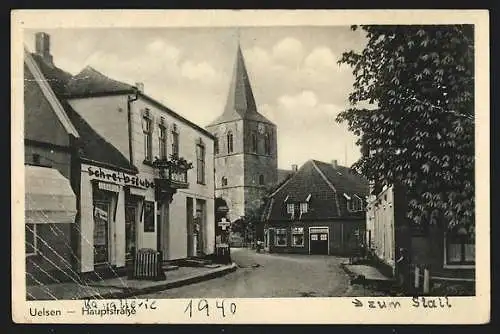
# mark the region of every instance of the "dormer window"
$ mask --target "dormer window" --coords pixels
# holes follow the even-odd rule
[[[359,212],[364,210],[364,202],[362,198],[357,195],[352,196],[352,197],[344,193],[344,197],[346,198],[347,202],[347,207],[348,211],[353,212]]]
[[[288,203],[287,206],[287,212],[288,214],[292,214],[293,215],[295,210],[293,209],[295,209],[295,205],[292,203]]]
[[[301,214],[309,212],[308,211],[308,203],[306,202],[302,203],[300,203],[300,210]]]

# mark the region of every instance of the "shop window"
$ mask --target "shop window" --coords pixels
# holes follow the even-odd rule
[[[292,240],[291,240],[293,248],[294,247],[303,247],[304,245],[304,228],[302,227],[296,227],[292,228]]]
[[[159,127],[159,155],[160,159],[165,159],[167,156],[167,137],[166,128],[164,124],[160,124]]]
[[[283,247],[287,246],[287,229],[285,228],[279,228],[275,229],[275,246],[278,246]]]
[[[178,157],[179,155],[179,133],[177,129],[177,126],[174,124],[172,131],[172,154],[174,157]]]
[[[26,248],[25,255],[28,256],[36,255],[37,253],[37,225],[35,224],[25,224],[25,242]]]
[[[270,155],[271,153],[271,143],[270,134],[268,133],[266,133],[264,137],[264,143],[265,153],[266,155]]]
[[[152,121],[150,117],[148,109],[144,111],[142,122],[143,135],[144,149],[145,161],[152,161]]]
[[[111,202],[103,200],[94,200],[94,232],[93,236],[94,246],[94,264],[100,264],[107,263],[109,260],[109,225],[111,209]]]
[[[197,183],[200,184],[205,184],[205,148],[204,144],[200,141],[196,146],[197,166]]]
[[[445,245],[446,261],[445,265],[475,265],[475,242],[473,233],[469,233],[465,228],[459,227],[446,234],[445,241]]]
[[[232,153],[233,151],[233,135],[231,131],[230,130],[227,134],[227,149],[228,153]]]
[[[144,214],[143,212],[144,220],[144,232],[155,232],[154,210],[154,202],[150,201],[145,201],[144,204]]]

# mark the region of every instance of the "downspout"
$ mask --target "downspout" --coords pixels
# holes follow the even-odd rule
[[[132,97],[129,95],[127,95],[127,107],[128,127],[128,134],[129,152],[129,156],[130,162],[133,166],[134,165],[132,143],[132,130],[131,109],[131,103],[139,99],[139,94],[137,90],[135,90],[135,95],[136,96]]]

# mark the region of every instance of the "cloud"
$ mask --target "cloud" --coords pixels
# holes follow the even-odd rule
[[[208,83],[212,83],[218,79],[217,73],[213,67],[208,63],[206,62],[195,63],[191,61],[185,61],[181,67],[181,75],[191,80],[197,80],[201,82]]]
[[[336,57],[330,49],[326,47],[317,47],[306,57],[304,62],[306,67],[313,68],[329,68],[331,69],[337,67],[336,61]]]
[[[288,37],[276,43],[272,49],[272,55],[273,61],[279,64],[284,64],[293,67],[299,66],[303,58],[303,47],[301,42],[294,38]]]
[[[318,104],[318,100],[316,94],[311,91],[304,91],[294,96],[284,95],[286,96],[281,96],[278,100],[280,104],[284,107],[288,109],[293,109],[291,110],[306,108],[314,108]]]

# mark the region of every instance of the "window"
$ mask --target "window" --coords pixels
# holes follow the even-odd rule
[[[154,215],[155,211],[154,206],[154,202],[150,201],[144,201],[144,209],[143,207],[144,214],[143,212],[144,218],[144,232],[155,232],[155,226]]]
[[[288,214],[292,214],[292,215],[294,214],[294,210],[295,206],[293,203],[288,203],[287,206],[287,212]]]
[[[352,212],[356,212],[363,211],[364,209],[363,200],[355,194],[352,198],[346,196],[348,195],[344,194],[347,200],[347,206],[348,210]]]
[[[172,155],[176,157],[180,156],[179,155],[179,134],[177,130],[177,126],[175,125],[173,126],[172,135]]]
[[[26,248],[25,255],[27,256],[36,255],[37,253],[37,229],[36,224],[25,224],[25,242]]]
[[[219,154],[219,142],[218,137],[215,137],[214,140],[214,154]]]
[[[160,124],[159,127],[159,153],[160,159],[163,159],[167,157],[167,141],[166,128],[164,124]]]
[[[200,184],[205,184],[205,147],[202,143],[198,143],[196,146],[197,164],[197,182]]]
[[[270,155],[271,153],[271,145],[270,134],[268,133],[266,133],[264,139],[264,143],[265,153],[266,155]]]
[[[260,174],[262,175],[259,175],[259,183],[260,185],[264,185],[264,175]]]
[[[304,203],[300,203],[300,212],[303,213],[307,213],[308,211],[308,203],[306,202]]]
[[[251,152],[256,153],[257,153],[257,148],[258,144],[257,139],[257,134],[254,132],[252,132],[251,135]]]
[[[280,246],[282,247],[287,246],[287,229],[283,228],[279,228],[275,229],[275,246]]]
[[[469,233],[465,228],[461,227],[452,231],[446,235],[445,249],[446,257],[446,265],[475,265],[475,243],[473,233]]]
[[[152,121],[149,115],[148,109],[144,112],[142,126],[143,130],[144,146],[144,150],[145,160],[148,161],[152,161]]]
[[[221,184],[222,182],[222,186],[227,186],[227,178],[226,177],[222,177]]]
[[[227,149],[228,153],[232,153],[233,151],[233,135],[231,131],[229,131],[227,135]]]
[[[304,228],[302,227],[293,227],[292,230],[292,238],[291,242],[293,247],[303,247],[304,245]]]

